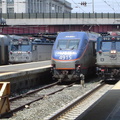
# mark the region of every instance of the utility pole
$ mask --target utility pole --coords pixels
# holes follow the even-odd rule
[[[0,19],[2,16],[2,8],[0,8]]]
[[[92,0],[92,10],[94,14],[94,0]]]

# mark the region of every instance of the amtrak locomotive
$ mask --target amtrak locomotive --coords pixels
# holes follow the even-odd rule
[[[63,32],[59,33],[54,44],[52,51],[52,55],[51,59],[52,63],[52,68],[53,78],[58,79],[61,81],[71,81],[75,80],[84,79],[85,75],[92,74],[92,72],[95,72],[95,64],[96,56],[95,43],[97,39],[99,36],[100,35],[96,33],[84,32]]]
[[[105,80],[115,80],[119,79],[120,75],[120,36],[119,36],[115,34],[114,33],[114,37],[113,35],[103,36],[98,38],[97,43],[97,61],[96,63],[98,67],[97,70],[98,75],[104,79]]]
[[[21,63],[32,62],[46,60],[50,60],[51,56],[52,46],[53,48],[53,43],[52,41],[42,40],[26,37],[21,37],[19,38],[18,38],[11,40],[10,45],[9,60],[10,63]]]

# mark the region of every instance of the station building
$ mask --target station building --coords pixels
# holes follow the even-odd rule
[[[71,3],[70,3],[66,0],[0,0],[0,13],[70,13],[72,9],[71,7]]]

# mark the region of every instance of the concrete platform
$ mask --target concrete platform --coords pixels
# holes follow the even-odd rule
[[[11,88],[11,92],[21,91],[19,90],[24,89],[25,89],[36,85],[45,83],[47,79],[48,80],[49,80],[51,76],[50,72],[51,66],[51,62],[50,60],[48,61],[32,62],[31,63],[17,64],[12,65],[0,66],[0,81],[6,82],[10,82]]]
[[[81,115],[77,118],[75,119],[78,120],[120,120],[120,80],[115,86],[104,95],[90,107]]]

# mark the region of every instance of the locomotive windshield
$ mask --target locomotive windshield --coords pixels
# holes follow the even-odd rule
[[[106,42],[102,42],[101,49],[104,51],[116,50],[120,50],[120,41],[113,41],[115,42],[111,41],[107,42],[106,40]]]
[[[57,49],[61,49],[59,50],[66,49],[77,49],[79,44],[79,40],[73,40],[69,39],[71,40],[59,40],[57,45]]]
[[[11,42],[11,51],[30,51],[31,49],[31,45],[29,43],[29,39],[23,38],[21,39],[13,39]]]
[[[11,45],[11,51],[18,51],[18,45]]]
[[[25,45],[29,45],[29,40],[27,39],[22,39],[22,44]]]
[[[29,44],[29,40],[27,39],[13,39],[11,42],[12,45],[28,45]]]
[[[18,39],[14,39],[10,42],[14,45],[18,45],[19,43]]]
[[[120,50],[120,41],[118,42],[116,42],[116,50]]]
[[[101,49],[104,50],[111,50],[111,42],[102,42]]]

